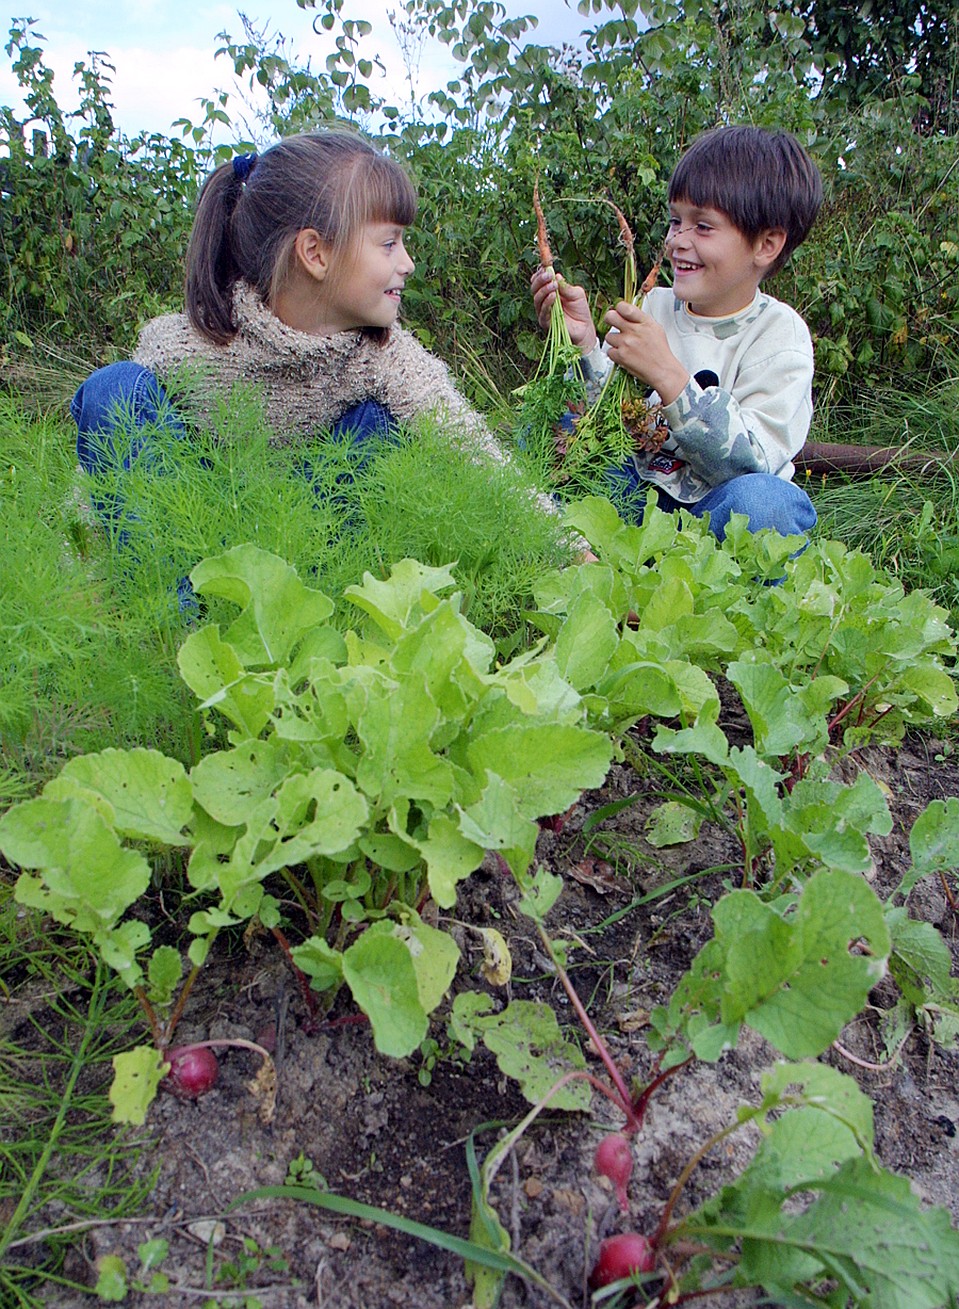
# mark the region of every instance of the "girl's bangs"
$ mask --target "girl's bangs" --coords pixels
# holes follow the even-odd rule
[[[402,227],[408,227],[413,223],[417,210],[417,197],[415,189],[410,179],[399,165],[383,156],[377,156],[372,159],[366,186],[367,202],[367,221],[392,223]]]

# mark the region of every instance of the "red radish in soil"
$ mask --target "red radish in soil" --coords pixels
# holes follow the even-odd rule
[[[214,1052],[204,1045],[188,1045],[164,1052],[164,1058],[170,1065],[169,1071],[161,1083],[161,1087],[182,1099],[195,1099],[211,1090],[217,1080],[219,1068]]]
[[[620,1207],[623,1213],[628,1212],[629,1206],[627,1188],[632,1169],[633,1159],[630,1143],[624,1135],[617,1133],[606,1136],[598,1145],[595,1153],[594,1164],[597,1173],[608,1178],[613,1184]]]
[[[590,1275],[589,1284],[592,1289],[598,1289],[637,1273],[647,1273],[653,1271],[656,1261],[654,1249],[646,1237],[637,1233],[625,1233],[609,1237],[601,1243],[598,1259]]]

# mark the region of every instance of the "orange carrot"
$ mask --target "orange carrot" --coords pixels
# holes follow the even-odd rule
[[[538,180],[538,175],[534,182],[533,204],[537,222],[537,242],[541,266],[548,269],[553,268],[553,256],[550,248],[545,218],[539,195]]]
[[[623,212],[610,200],[609,202],[616,215],[620,230],[620,234],[622,242],[626,250],[628,259],[633,257],[635,244],[634,235]]]
[[[656,284],[663,260],[662,254],[660,254],[653,265],[643,282],[640,288],[638,298],[641,301],[653,288]]]

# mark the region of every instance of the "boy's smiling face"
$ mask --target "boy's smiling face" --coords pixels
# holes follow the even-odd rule
[[[670,204],[670,215],[666,246],[673,273],[673,292],[695,314],[708,317],[722,317],[738,312],[751,303],[761,280],[775,261],[785,242],[785,232],[780,229],[768,229],[755,238],[747,238],[720,210],[698,206],[679,200]]]

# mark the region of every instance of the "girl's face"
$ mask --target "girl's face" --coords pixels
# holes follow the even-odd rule
[[[406,279],[414,269],[414,264],[404,246],[405,229],[398,224],[374,222],[365,226],[350,265],[341,276],[336,269],[333,277],[319,285],[326,330],[330,333],[367,327],[390,327],[398,316],[402,292]]]

